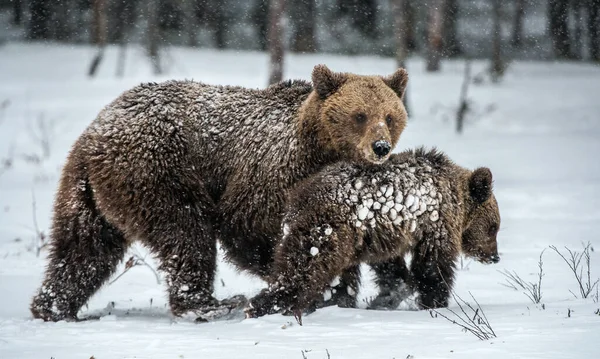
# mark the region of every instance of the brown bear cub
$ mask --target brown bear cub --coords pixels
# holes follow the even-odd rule
[[[286,81],[261,90],[224,86],[214,86],[188,81],[143,84],[124,93],[104,109],[74,144],[64,168],[55,201],[49,260],[44,280],[30,307],[34,317],[48,320],[77,319],[77,312],[111,275],[133,241],[139,240],[149,247],[161,262],[160,269],[166,274],[170,308],[175,315],[219,306],[213,294],[218,239],[226,252],[228,259],[240,268],[261,276],[269,272],[273,262],[274,244],[279,236],[287,191],[303,179],[340,160],[378,164],[387,160],[406,124],[407,115],[401,100],[408,80],[406,70],[400,69],[388,77],[335,73],[320,64],[313,69],[312,84],[302,81]]]
[[[489,169],[481,168],[471,171],[455,164],[439,151],[418,149],[394,155],[383,165],[340,163],[329,167],[303,182],[292,192],[283,222],[283,238],[276,248],[275,261],[269,287],[250,301],[246,316],[252,317],[289,310],[298,315],[320,297],[327,285],[337,276],[363,262],[374,264],[380,285],[387,281],[388,289],[392,280],[406,279],[406,266],[401,258],[408,253],[412,254],[411,275],[422,308],[446,307],[453,281],[457,256],[462,252],[484,263],[498,262],[496,237],[500,222],[498,206],[492,191],[492,175]]]

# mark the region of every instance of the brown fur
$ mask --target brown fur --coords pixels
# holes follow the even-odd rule
[[[264,276],[272,266],[274,242],[279,233],[287,190],[325,166],[341,160],[381,163],[390,155],[374,156],[373,144],[377,141],[388,141],[391,147],[395,146],[406,123],[406,112],[398,95],[403,93],[407,76],[402,68],[389,78],[332,72],[324,66],[316,66],[313,72],[313,85],[302,81],[286,81],[262,90],[174,81],[157,84],[143,84],[124,93],[104,109],[75,143],[65,165],[55,201],[51,248],[45,279],[31,306],[33,316],[46,320],[75,319],[79,309],[111,275],[132,241],[140,240],[156,254],[166,275],[171,310],[176,314],[217,305],[212,293],[216,260],[216,241],[220,240],[228,258],[240,268]],[[356,112],[364,112],[368,118],[359,124],[351,115]],[[384,122],[388,114],[393,121]]]
[[[410,270],[422,307],[431,308],[446,305],[454,277],[455,261],[460,251],[483,262],[497,261],[496,236],[500,219],[497,204],[491,190],[491,172],[486,167],[471,171],[454,164],[444,155],[436,151],[416,150],[394,155],[384,164],[380,166],[341,163],[330,167],[306,180],[292,192],[283,227],[283,237],[276,253],[274,269],[270,279],[270,287],[251,300],[248,316],[258,316],[283,310],[302,311],[317,299],[330,282],[348,268],[355,268],[362,262],[373,264],[390,277],[386,281],[406,277],[408,269],[402,259],[409,252],[413,258]]]

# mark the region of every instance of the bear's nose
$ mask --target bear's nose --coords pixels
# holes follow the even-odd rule
[[[391,147],[391,146],[389,142],[382,140],[378,140],[380,141],[377,141],[372,144],[372,148],[375,154],[380,158],[385,156],[390,153]]]
[[[493,263],[498,263],[500,261],[500,257],[497,253],[496,255],[494,255],[490,258]]]

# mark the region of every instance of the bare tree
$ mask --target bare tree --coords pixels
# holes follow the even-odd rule
[[[501,6],[502,0],[493,0],[493,21],[492,44],[492,53],[491,76],[493,82],[498,82],[503,75],[505,68],[505,64],[502,58],[501,29]]]
[[[75,34],[76,19],[75,14],[80,10],[74,0],[61,0],[59,1],[48,1],[51,5],[51,18],[50,27],[52,35],[52,38],[59,40],[69,40],[73,39]]]
[[[377,20],[376,22],[377,12],[377,0],[337,0],[337,7],[341,16],[348,16],[351,20],[354,26],[365,35],[372,38],[376,36]]]
[[[465,63],[465,67],[463,83],[461,89],[459,101],[459,105],[457,109],[456,118],[456,129],[457,133],[462,133],[466,116],[469,111],[468,89],[471,82],[471,61],[468,57]]]
[[[457,31],[459,8],[458,0],[446,0],[445,13],[445,17],[443,23],[443,38],[444,55],[448,57],[453,57],[461,54],[461,50],[459,44],[457,36]]]
[[[95,75],[104,55],[104,51],[106,44],[107,37],[106,14],[106,0],[94,0],[92,5],[93,9],[92,28],[92,42],[98,46],[98,50],[91,63],[87,74],[91,77],[95,76]]]
[[[198,42],[196,33],[197,29],[197,25],[196,8],[197,0],[181,0],[180,4],[184,19],[184,29],[187,34],[187,45],[193,47],[198,46]]]
[[[293,12],[294,32],[292,40],[291,50],[295,52],[316,52],[315,31],[315,0],[300,0],[295,2],[294,1]]]
[[[136,15],[135,10],[135,2],[131,1],[110,1],[111,5],[113,5],[113,12],[117,15],[112,17],[113,23],[111,31],[113,40],[119,44],[119,51],[117,56],[116,76],[120,77],[124,76],[127,44],[129,33],[135,22]]]
[[[29,5],[30,19],[27,33],[27,37],[32,40],[49,39],[49,33],[50,7],[49,1],[45,0],[30,0]]]
[[[511,43],[513,47],[518,48],[522,47],[523,29],[523,21],[525,10],[525,6],[526,0],[515,0],[515,12],[513,21],[513,29]]]
[[[600,62],[600,0],[587,0],[588,26],[587,25],[588,30],[589,42],[590,56],[592,60]]]
[[[107,38],[106,13],[106,0],[93,0],[92,7],[92,39],[92,43],[103,47],[106,43]]]
[[[571,0],[571,3],[573,15],[572,22],[574,26],[573,31],[573,40],[571,44],[571,51],[573,58],[578,59],[583,59],[584,55],[583,53],[584,47],[584,30],[585,26],[584,22],[585,2],[584,0]]]
[[[225,13],[225,2],[222,0],[215,0],[213,1],[204,1],[203,12],[205,22],[214,32],[215,46],[220,49],[225,48],[227,44],[225,37],[228,25],[228,20]]]
[[[159,0],[148,0],[147,9],[147,36],[148,45],[147,52],[152,64],[153,68],[155,74],[161,74],[162,70],[159,51],[160,32],[159,21]]]
[[[283,26],[282,22],[285,5],[285,0],[271,0],[269,6],[269,20],[268,43],[270,58],[270,69],[269,84],[273,84],[282,80],[283,74],[284,49],[283,40]]]
[[[13,19],[12,21],[14,25],[20,25],[22,21],[23,13],[22,4],[22,0],[12,0],[13,6]]]
[[[390,5],[394,22],[394,34],[396,53],[396,63],[398,68],[406,68],[406,61],[408,52],[407,45],[408,45],[406,35],[407,23],[406,19],[407,11],[406,13],[407,0],[390,0]],[[405,91],[403,99],[407,113],[409,110],[407,92]]]
[[[257,31],[258,35],[258,42],[261,50],[267,50],[268,24],[268,18],[269,0],[257,0],[254,8],[252,12],[252,21]]]
[[[440,69],[440,62],[443,39],[442,35],[444,6],[445,6],[445,0],[432,0],[428,10],[428,22],[427,41],[428,45],[426,70],[430,72],[439,71]]]
[[[551,37],[555,54],[559,58],[571,58],[572,56],[570,49],[570,42],[568,20],[569,0],[548,0],[548,13],[550,37]]]

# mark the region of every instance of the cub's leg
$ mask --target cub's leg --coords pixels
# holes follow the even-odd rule
[[[356,302],[357,294],[359,290],[361,282],[361,274],[360,265],[353,265],[345,270],[340,277],[339,284],[335,285],[330,288],[332,292],[332,296],[329,302],[333,305],[338,305],[338,307],[347,308],[356,308]]]
[[[246,312],[248,317],[256,317],[288,310],[298,314],[307,309],[323,292],[335,277],[341,274],[347,268],[358,265],[353,244],[354,235],[348,227],[342,225],[331,228],[330,234],[324,236],[320,234],[321,226],[313,228],[291,228],[290,233],[277,248],[275,258],[273,274],[268,288],[252,299]]]
[[[357,295],[361,280],[361,273],[359,265],[354,265],[346,269],[338,278],[339,282],[334,278],[333,282],[327,285],[322,297],[313,302],[307,312],[313,312],[317,309],[336,305],[342,308],[356,308]]]
[[[34,317],[47,321],[76,320],[78,311],[114,272],[117,265],[121,261],[128,246],[122,232],[108,222],[96,206],[93,192],[86,178],[84,167],[73,162],[77,161],[71,156],[65,166],[55,201],[50,246],[49,261],[42,286],[33,299],[30,308]]]
[[[410,293],[409,287],[411,286],[410,273],[403,256],[398,256],[387,261],[371,264],[371,267],[375,274],[375,281],[379,288],[379,292],[377,296],[369,305],[369,309],[383,309],[392,310],[397,308],[402,300],[406,298]]]
[[[454,280],[454,275],[456,267],[455,260],[460,252],[456,246],[457,240],[453,240],[447,237],[439,237],[434,239],[434,235],[425,236],[414,249],[411,267],[412,278],[414,281],[415,290],[419,293],[419,304],[422,309],[447,307],[450,294]]]

